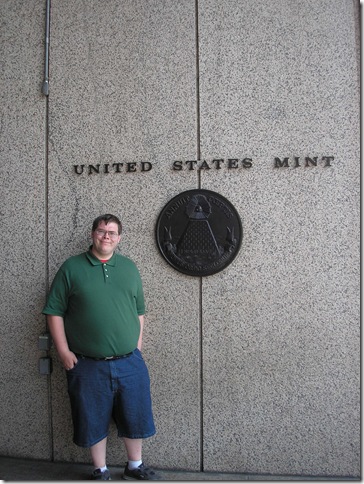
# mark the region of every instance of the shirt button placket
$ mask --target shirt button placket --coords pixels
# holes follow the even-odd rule
[[[109,275],[107,273],[108,269],[107,271],[107,265],[105,264],[103,264],[105,278],[105,282],[108,282],[108,279]]]

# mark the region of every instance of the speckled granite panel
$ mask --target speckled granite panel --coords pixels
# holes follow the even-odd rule
[[[38,374],[38,358],[45,355],[37,349],[38,337],[45,329],[44,319],[40,314],[46,282],[45,223],[45,145],[44,141],[45,101],[41,94],[43,51],[43,10],[38,1],[1,1],[2,38],[1,43],[1,108],[2,116],[0,137],[1,153],[0,169],[2,254],[1,269],[1,290],[2,296],[0,304],[1,334],[1,380],[0,384],[1,400],[0,453],[4,455],[46,459],[50,457],[48,390],[47,377]]]
[[[66,257],[86,249],[90,243],[91,222],[101,213],[110,212],[120,216],[124,225],[120,251],[137,262],[143,279],[148,310],[145,331],[144,353],[150,369],[157,435],[144,444],[144,458],[151,465],[196,470],[200,469],[199,281],[176,273],[159,254],[155,240],[154,228],[159,213],[167,202],[180,191],[197,187],[198,179],[195,173],[174,173],[171,168],[172,161],[180,156],[194,159],[196,155],[195,29],[194,2],[165,1],[90,2],[64,0],[52,2],[52,79],[50,85],[49,247],[50,255],[50,278]],[[88,453],[73,446],[68,403],[63,372],[57,367],[53,380],[55,460],[90,461]],[[125,461],[123,447],[112,428],[108,453],[109,463],[119,464]]]
[[[341,0],[293,2],[288,0],[270,2],[261,0],[239,2],[200,0],[199,5],[201,140],[201,159],[252,159],[252,168],[243,168],[240,161],[237,169],[202,170],[202,188],[213,190],[227,197],[240,213],[243,225],[243,243],[239,255],[225,271],[204,279],[202,289],[203,341],[204,448],[204,470],[275,474],[358,476],[360,471],[359,432],[359,95],[354,3]],[[282,161],[287,157],[289,166],[275,167],[276,156]],[[333,156],[331,166],[326,166],[322,156]],[[317,166],[309,161],[306,167],[305,157],[317,158]]]
[[[52,0],[49,118],[49,162],[46,174],[46,99],[40,94],[43,75],[45,1],[1,1],[3,36],[1,166],[3,245],[3,277],[1,367],[2,420],[0,450],[2,455],[47,459],[90,463],[89,451],[74,446],[65,377],[54,352],[51,399],[48,394],[49,381],[38,373],[37,337],[46,327],[40,312],[44,303],[49,268],[49,283],[65,258],[89,247],[91,221],[102,212],[114,212],[122,218],[125,227],[119,250],[136,261],[143,277],[147,306],[144,355],[150,368],[157,435],[145,443],[144,460],[154,466],[178,469],[282,475],[359,476],[359,131],[358,18],[354,1],[342,0],[248,0],[238,1],[200,0],[139,0],[123,2]],[[162,208],[176,194],[200,186],[220,193],[234,204],[243,219],[243,245],[237,258],[224,271],[200,280],[174,271],[159,254],[155,240],[155,223]],[[212,169],[172,171],[173,160],[197,160],[199,153]],[[120,465],[126,457],[112,428],[108,456],[109,464]],[[199,46],[198,72],[196,68],[196,38]],[[219,171],[213,159],[224,159]]]

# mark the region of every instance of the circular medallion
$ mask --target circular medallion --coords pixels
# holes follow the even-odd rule
[[[159,215],[156,227],[156,239],[161,254],[172,267],[183,273],[194,276],[206,276],[211,275],[222,270],[234,260],[240,248],[242,237],[242,225],[238,214],[234,207],[227,199],[215,192],[201,189],[184,191],[168,202]]]

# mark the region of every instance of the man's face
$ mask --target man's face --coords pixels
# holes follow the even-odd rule
[[[93,245],[92,251],[97,258],[102,259],[109,259],[112,255],[116,247],[120,241],[121,236],[118,233],[118,226],[115,222],[111,222],[106,225],[104,221],[101,221],[96,230],[92,232],[91,237],[92,235]]]

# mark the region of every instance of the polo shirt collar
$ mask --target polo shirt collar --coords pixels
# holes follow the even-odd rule
[[[105,264],[99,260],[92,252],[92,245],[91,245],[88,252],[86,252],[86,256],[92,265],[95,266],[103,264]],[[107,265],[114,266],[116,265],[116,256],[115,251],[112,256],[106,263]]]

